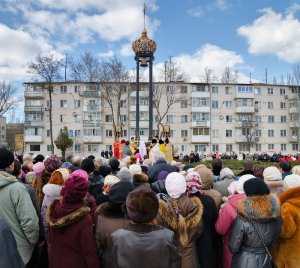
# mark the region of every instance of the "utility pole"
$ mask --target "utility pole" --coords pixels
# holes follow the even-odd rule
[[[268,70],[269,69],[265,68],[265,82],[267,85],[268,81]]]
[[[250,71],[250,80],[249,82],[251,85],[252,81],[252,73]]]

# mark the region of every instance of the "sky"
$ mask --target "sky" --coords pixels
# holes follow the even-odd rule
[[[292,72],[293,66],[300,63],[300,0],[160,0],[146,0],[147,9],[146,24],[150,37],[157,42],[157,50],[155,56],[155,69],[157,73],[170,56],[175,61],[185,74],[187,80],[196,82],[203,80],[205,68],[212,69],[215,77],[219,79],[226,66],[238,71],[240,82],[249,82],[249,75],[251,71],[253,81],[263,81],[265,76],[265,68],[268,68],[269,81],[273,81],[273,76],[279,82]],[[0,0],[0,80],[9,80],[20,88],[18,93],[22,93],[21,84],[25,81],[29,81],[33,78],[28,72],[27,65],[40,53],[45,55],[50,53],[62,58],[67,54],[75,58],[85,51],[89,51],[101,60],[105,60],[113,56],[118,56],[129,69],[133,69],[135,65],[130,43],[138,37],[143,29],[143,0]]]

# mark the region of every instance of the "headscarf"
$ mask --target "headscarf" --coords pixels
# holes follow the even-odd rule
[[[187,192],[190,196],[190,194],[194,194],[202,190],[202,184],[201,179],[199,173],[198,173],[194,171],[191,171],[187,173],[186,178],[187,188]]]

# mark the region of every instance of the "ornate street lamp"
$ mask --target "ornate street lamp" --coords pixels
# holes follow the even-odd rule
[[[140,118],[139,101],[140,80],[139,78],[140,74],[139,71],[140,67],[149,67],[149,139],[152,139],[153,135],[153,78],[152,80],[153,72],[153,66],[154,54],[156,50],[156,43],[148,37],[146,28],[144,30],[139,38],[133,42],[132,47],[135,54],[136,66],[136,139],[139,140],[139,122]],[[144,10],[144,16],[145,14],[145,8]]]

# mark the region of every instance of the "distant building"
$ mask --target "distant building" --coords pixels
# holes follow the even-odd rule
[[[23,153],[24,151],[24,124],[18,123],[8,123],[6,129],[7,142],[10,149],[15,152],[19,153]]]
[[[283,85],[260,84],[186,83],[182,82],[174,83],[155,83],[153,87],[166,86],[161,98],[163,108],[166,104],[168,92],[172,92],[177,100],[175,104],[171,107],[162,123],[170,129],[170,139],[175,148],[176,153],[186,154],[192,151],[202,153],[219,152],[223,153],[264,152],[278,152],[294,154],[299,151],[299,131],[300,123],[299,87]],[[113,142],[112,113],[102,96],[101,84],[97,83],[73,82],[58,82],[53,84],[53,136],[55,140],[60,130],[64,126],[68,127],[69,135],[74,141],[73,148],[69,149],[67,154],[75,154],[86,155],[99,153],[103,150],[110,149]],[[49,97],[44,83],[25,83],[25,151],[31,153],[40,153],[47,154],[51,153],[49,119]],[[123,138],[128,139],[135,135],[135,102],[135,83],[123,83],[118,85],[124,89],[124,93],[120,99],[121,106],[120,110],[121,134]],[[148,84],[142,82],[140,96],[140,137],[144,140],[148,140]],[[154,108],[154,130],[157,129],[157,114]],[[59,153],[56,147],[54,152]]]
[[[6,118],[4,117],[0,117],[0,145],[4,145],[5,146],[7,145],[6,136]]]

